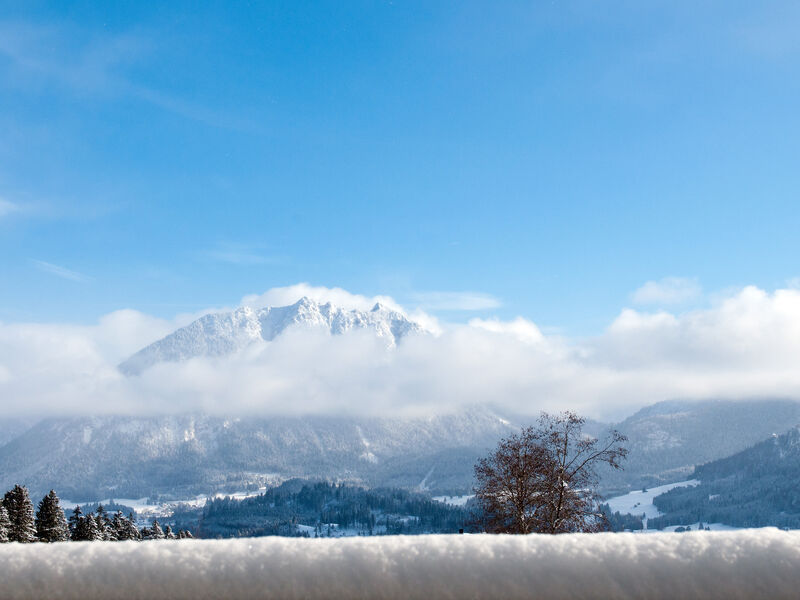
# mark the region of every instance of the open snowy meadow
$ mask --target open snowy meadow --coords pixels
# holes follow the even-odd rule
[[[177,599],[224,598],[606,598],[796,598],[800,584],[800,533],[769,528],[726,532],[661,533],[645,536],[630,534],[573,534],[554,536],[439,535],[340,539],[309,539],[267,538],[104,543],[8,544],[0,546],[0,597],[6,599],[39,598],[62,599],[173,598]]]

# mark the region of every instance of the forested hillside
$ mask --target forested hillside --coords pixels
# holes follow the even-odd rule
[[[207,538],[276,535],[293,536],[332,537],[344,534],[355,535],[441,533],[455,533],[468,526],[470,521],[468,509],[446,505],[432,500],[426,495],[399,489],[368,489],[340,484],[291,480],[258,496],[241,499],[227,497],[209,500],[203,508],[178,510],[173,516],[174,528],[191,530],[199,537]]]
[[[800,422],[800,403],[789,400],[754,399],[737,401],[679,401],[661,402],[642,409],[615,426],[628,437],[629,454],[623,471],[609,470],[601,473],[601,486],[606,495],[615,495],[638,489],[689,479],[695,466],[729,456],[763,440],[773,434],[781,434]]]
[[[774,436],[750,448],[726,458],[707,463],[696,467],[694,477],[702,482],[699,486],[676,488],[655,498],[654,503],[664,515],[649,521],[648,526],[654,528],[698,522],[716,522],[739,527],[755,527],[770,526],[800,528],[800,428],[796,427],[783,434]]]

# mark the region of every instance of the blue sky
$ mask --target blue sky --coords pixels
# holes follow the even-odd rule
[[[436,305],[442,317],[459,321],[475,315],[526,316],[542,326],[581,336],[601,330],[647,281],[678,276],[709,292],[752,284],[771,290],[800,275],[798,221],[800,134],[800,7],[794,2],[602,2],[462,3],[392,2],[178,3],[0,3],[0,321],[93,321],[100,315],[126,306],[159,316],[236,303],[243,295],[304,281],[368,295],[387,294],[408,305]],[[474,311],[457,311],[462,291],[480,295]],[[701,293],[683,305],[705,302]]]

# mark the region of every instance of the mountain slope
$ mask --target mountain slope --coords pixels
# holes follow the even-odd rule
[[[0,490],[23,482],[39,495],[53,487],[70,500],[93,500],[106,497],[129,498],[162,494],[178,498],[294,477],[310,477],[413,488],[420,486],[444,492],[467,492],[471,486],[472,466],[477,458],[515,427],[487,410],[470,410],[457,415],[420,419],[398,419],[330,417],[231,419],[194,415],[153,418],[107,417],[44,420],[0,449]]]
[[[142,349],[119,365],[124,374],[135,375],[160,362],[175,362],[201,356],[221,356],[235,352],[259,340],[271,341],[289,328],[302,327],[324,331],[332,335],[338,335],[357,330],[368,330],[386,341],[389,346],[394,345],[404,336],[425,331],[422,327],[401,313],[377,303],[370,311],[350,310],[335,307],[329,303],[321,304],[305,297],[290,306],[255,309],[248,307],[241,307],[232,312],[208,314]]]
[[[628,439],[629,456],[624,465],[624,471],[603,472],[604,491],[622,493],[645,486],[650,487],[690,478],[695,465],[725,457],[742,450],[776,433],[781,433],[800,422],[800,403],[788,400],[765,400],[731,401],[712,400],[695,402],[685,401],[662,402],[642,409],[616,426]]]

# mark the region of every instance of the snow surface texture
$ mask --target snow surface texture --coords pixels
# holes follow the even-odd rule
[[[796,598],[800,583],[800,532],[784,532],[773,528],[732,532],[702,532],[640,536],[629,534],[580,534],[556,536],[445,535],[410,537],[355,538],[342,540],[275,538],[102,543],[0,544],[0,597],[6,599],[29,598],[193,598],[561,598]]]

